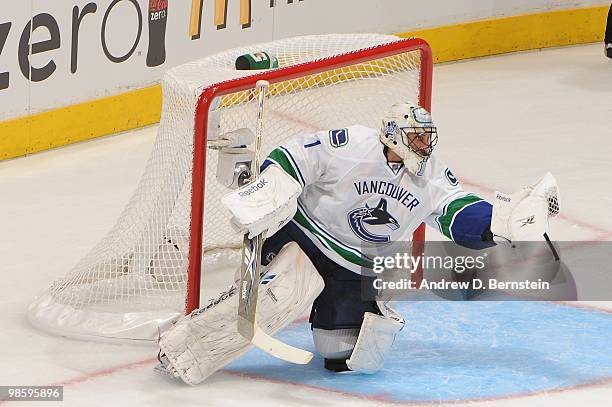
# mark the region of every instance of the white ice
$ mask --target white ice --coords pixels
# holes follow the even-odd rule
[[[32,328],[25,319],[25,311],[31,298],[56,278],[66,273],[110,228],[129,198],[142,172],[156,133],[156,126],[0,163],[1,288],[0,385],[65,384],[65,406],[138,406],[205,405],[209,406],[332,405],[371,406],[385,403],[305,387],[244,378],[221,371],[202,386],[190,388],[152,374],[156,349],[84,342],[49,335]],[[437,153],[463,181],[464,187],[489,198],[495,189],[510,193],[550,171],[557,177],[562,195],[562,215],[552,226],[551,235],[560,240],[612,240],[612,194],[609,189],[612,166],[612,64],[605,60],[600,44],[521,53],[435,66],[433,113],[441,136]],[[471,403],[470,406],[570,406],[579,403],[586,406],[603,406],[612,404],[612,383],[522,398]],[[604,308],[608,304],[590,304]]]

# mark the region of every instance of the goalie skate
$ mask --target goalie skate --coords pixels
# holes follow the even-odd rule
[[[237,324],[238,288],[234,285],[203,307],[182,318],[160,338],[161,359],[164,372],[176,373],[184,382],[193,385],[200,383],[209,376],[252,348],[253,344],[238,333]],[[274,335],[297,318],[304,314],[321,291],[324,284],[322,279],[310,261],[296,243],[289,243],[278,254],[263,275],[259,287],[257,314],[256,318],[263,331],[270,335]]]
[[[154,367],[154,371],[162,375],[171,377],[171,378],[180,380],[180,377],[176,371],[171,365],[168,359],[165,355],[161,355],[161,352],[158,356],[159,363]]]

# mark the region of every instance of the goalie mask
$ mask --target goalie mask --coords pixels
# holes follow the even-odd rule
[[[418,175],[423,175],[426,163],[429,158],[438,139],[437,130],[433,123],[430,113],[426,109],[407,103],[399,103],[392,106],[390,112],[383,120],[380,136],[381,142],[401,158],[407,170],[413,174]]]

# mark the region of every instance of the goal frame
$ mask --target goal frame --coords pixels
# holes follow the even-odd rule
[[[278,69],[272,70],[214,84],[203,89],[198,100],[195,117],[192,181],[191,215],[185,313],[188,314],[199,307],[202,272],[202,245],[204,237],[204,211],[206,172],[208,113],[213,99],[231,93],[255,88],[257,81],[264,80],[271,84],[361,63],[366,61],[414,51],[420,51],[419,94],[419,105],[431,111],[433,60],[431,48],[425,40],[410,38],[379,46]],[[412,256],[419,257],[424,254],[425,225],[421,224],[413,234]],[[422,268],[418,268],[412,277],[413,281],[420,281],[422,277]]]

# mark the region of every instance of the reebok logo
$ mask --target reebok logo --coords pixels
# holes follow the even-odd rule
[[[264,177],[264,179],[260,179],[257,183],[251,185],[246,189],[243,191],[241,191],[237,194],[241,197],[245,197],[250,195],[262,188],[269,183],[268,182]]]
[[[243,280],[241,294],[241,298],[244,299],[247,297],[248,287],[248,281],[245,280],[244,282]]]
[[[534,216],[530,216],[526,217],[518,220],[522,223],[520,227],[523,227],[528,225],[535,224],[535,221]]]
[[[197,317],[207,310],[212,308],[216,306],[220,303],[233,296],[237,292],[236,287],[231,287],[228,291],[224,292],[216,299],[212,300],[204,307],[193,311],[189,318]]]
[[[496,199],[503,201],[508,203],[511,202],[511,198],[505,195],[498,193],[496,195]]]

